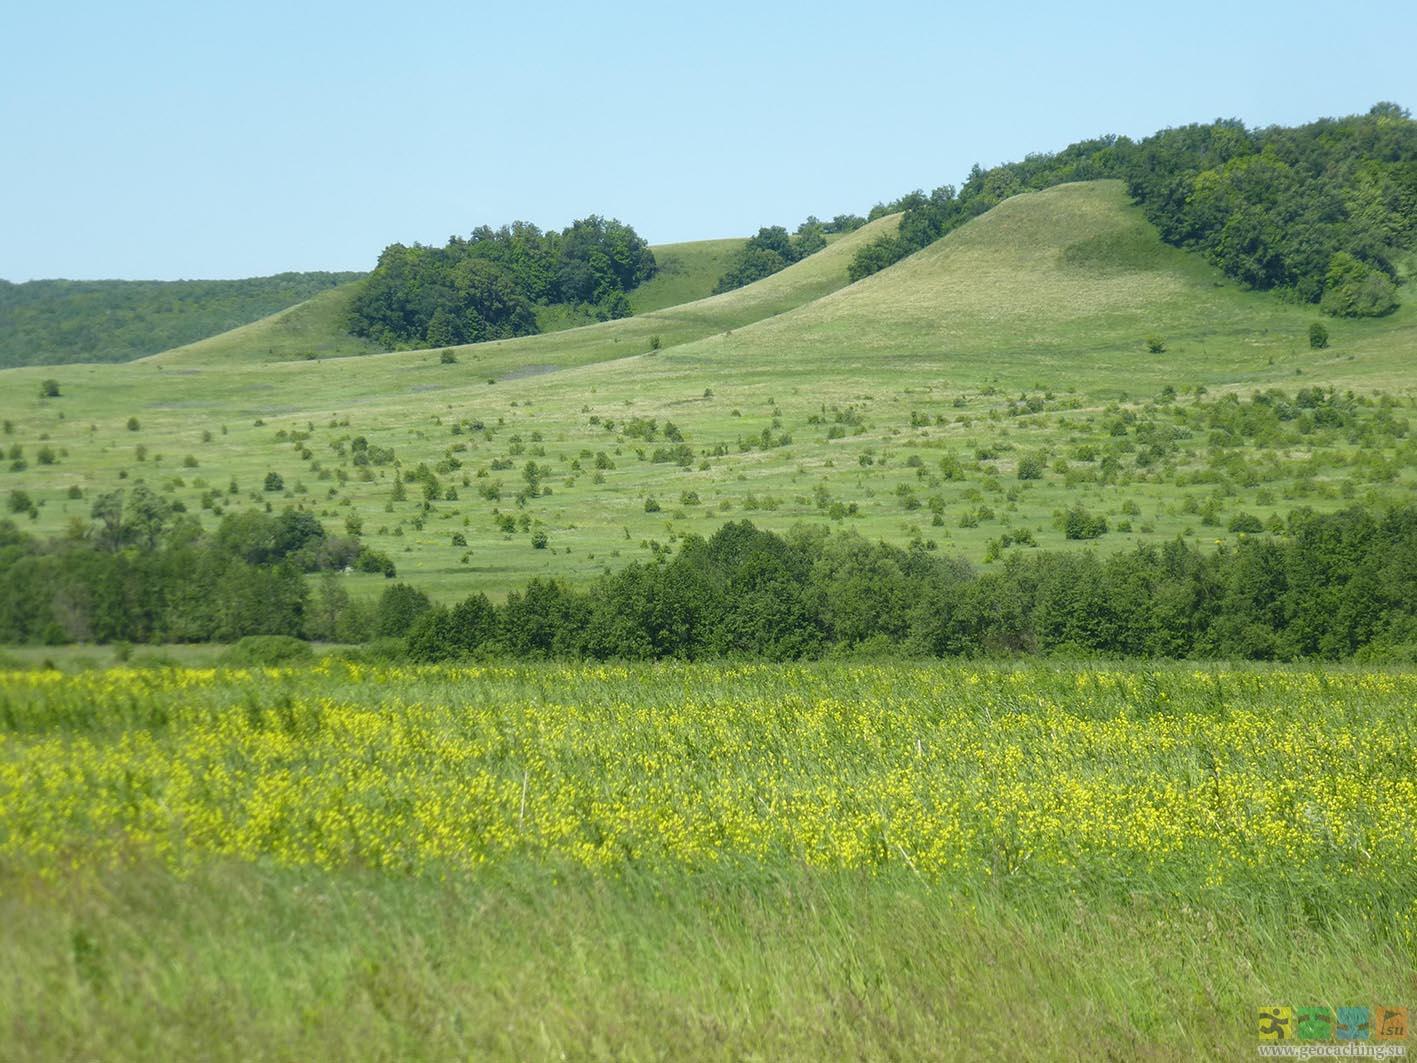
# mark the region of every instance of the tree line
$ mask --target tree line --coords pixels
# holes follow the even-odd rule
[[[441,347],[536,333],[538,307],[565,303],[590,312],[603,320],[631,315],[627,293],[651,277],[657,266],[647,243],[627,224],[591,215],[556,233],[522,221],[496,229],[483,225],[466,238],[454,236],[442,247],[395,244],[385,249],[351,305],[348,326],[350,333],[370,338],[387,349]]]
[[[248,635],[283,635],[324,638],[369,636],[372,623],[349,598],[334,573],[355,570],[396,575],[389,558],[351,538],[331,535],[312,514],[290,508],[275,515],[257,510],[227,513],[212,533],[140,483],[128,492],[112,491],[94,500],[91,524],[75,523],[63,537],[46,542],[21,532],[11,520],[0,521],[0,643],[233,641]],[[326,573],[313,596],[306,574]]]
[[[1079,142],[1053,154],[1041,154],[986,170],[976,164],[960,188],[946,185],[927,195],[922,190],[872,209],[871,218],[903,211],[899,232],[874,241],[856,253],[849,270],[853,281],[869,275],[922,248],[1013,195],[1078,180],[1120,179],[1168,244],[1203,253],[1227,275],[1253,289],[1277,291],[1337,316],[1379,316],[1396,308],[1398,275],[1393,257],[1417,247],[1417,125],[1405,109],[1381,102],[1364,115],[1316,121],[1302,126],[1248,129],[1236,119],[1166,129],[1138,142],[1115,135]]]
[[[400,600],[401,616],[385,633],[405,635],[407,652],[416,661],[440,661],[471,657],[628,659],[801,659],[848,653],[920,656],[1053,653],[1162,658],[1291,659],[1413,659],[1417,651],[1417,506],[1377,514],[1358,508],[1326,516],[1298,510],[1280,536],[1248,538],[1208,554],[1181,540],[1104,556],[1089,551],[1019,552],[981,572],[962,560],[943,557],[919,543],[903,548],[803,527],[783,537],[744,522],[726,524],[708,539],[687,537],[671,560],[632,564],[581,593],[555,581],[534,580],[497,606],[480,593],[450,607],[434,607],[410,588],[390,588],[385,597]]]
[[[726,524],[708,538],[686,536],[676,552],[605,575],[584,591],[536,578],[497,605],[481,594],[438,607],[418,588],[392,582],[376,601],[351,601],[338,573],[358,568],[394,576],[391,562],[354,540],[329,535],[313,516],[301,511],[229,513],[211,534],[186,517],[165,522],[149,497],[100,498],[92,527],[46,544],[0,520],[0,643],[231,641],[255,634],[352,642],[385,639],[380,651],[428,663],[466,658],[717,659],[797,660],[837,655],[953,656],[1055,654],[1153,658],[1417,660],[1417,505],[1376,512],[1360,507],[1325,515],[1298,509],[1275,535],[1255,535],[1208,553],[1181,539],[1119,552],[1015,550],[981,570],[917,541],[904,548],[806,525],[779,536],[745,521]]]

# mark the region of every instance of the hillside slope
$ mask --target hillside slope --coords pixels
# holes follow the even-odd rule
[[[124,362],[241,326],[301,302],[355,278],[360,274],[315,272],[232,280],[163,281],[92,281],[42,280],[16,284],[0,281],[0,366],[69,364],[79,362]]]
[[[959,230],[881,273],[771,321],[674,352],[672,357],[700,368],[729,362],[753,373],[770,364],[774,373],[857,373],[864,369],[943,372],[954,382],[1080,387],[1125,393],[1132,384],[1222,383],[1289,373],[1309,359],[1307,326],[1319,317],[1315,308],[1245,291],[1199,257],[1165,245],[1117,180],[1068,184],[1014,197]],[[1347,372],[1399,380],[1404,363],[1392,361],[1398,336],[1417,339],[1410,309],[1376,322],[1327,321],[1329,329],[1345,341],[1345,355],[1378,354]],[[1161,340],[1165,351],[1148,351],[1148,338]]]
[[[38,369],[0,373],[0,414],[8,424],[0,483],[26,527],[51,535],[88,520],[95,493],[144,481],[211,527],[224,512],[300,506],[335,528],[354,527],[410,580],[446,598],[480,589],[499,595],[538,574],[584,583],[605,569],[657,556],[666,545],[744,517],[771,528],[832,527],[990,561],[1010,550],[1068,545],[1066,510],[1106,518],[1095,544],[1105,550],[1192,536],[1208,545],[1283,518],[1291,509],[1401,499],[1417,488],[1417,451],[1410,444],[1417,320],[1407,307],[1382,320],[1330,321],[1330,347],[1309,348],[1310,308],[1235,287],[1199,258],[1165,247],[1116,182],[1062,186],[1013,198],[916,255],[849,287],[845,270],[856,245],[897,224],[885,218],[780,273],[735,292],[580,329],[460,348],[450,365],[435,351],[268,362],[252,347],[202,358],[203,345],[124,366],[73,366],[60,373],[61,398],[40,399]],[[379,464],[354,460],[359,437],[388,457]],[[349,576],[356,593],[380,589],[378,576]]]
[[[456,347],[459,357],[485,375],[510,372],[531,373],[623,357],[649,350],[655,336],[663,348],[739,327],[808,303],[848,284],[847,267],[857,248],[877,235],[891,231],[899,220],[893,216],[880,219],[775,275],[736,291],[638,313],[633,317],[511,339]],[[366,353],[369,347],[345,349],[363,342],[339,332],[339,299],[350,297],[331,292],[325,298],[239,331],[158,355],[153,361],[167,365],[208,366],[306,359],[310,344],[324,334],[330,355]],[[669,245],[671,249],[696,248],[681,273],[671,274],[659,288],[655,279],[646,284],[648,305],[712,285],[717,278],[717,260],[723,247],[700,249],[695,245]],[[359,372],[370,381],[381,380],[392,385],[405,364],[423,364],[428,358],[424,352],[393,352],[374,359]],[[738,243],[742,241],[710,241],[713,245]],[[670,284],[676,276],[686,284]]]

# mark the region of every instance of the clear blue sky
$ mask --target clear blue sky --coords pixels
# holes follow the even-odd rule
[[[911,189],[959,182],[973,162],[997,163],[1108,131],[1140,136],[1165,126],[1229,116],[1260,125],[1363,111],[1382,98],[1417,110],[1417,4],[1349,2],[1133,4],[747,3],[305,3],[16,2],[0,11],[0,277],[235,277],[304,269],[368,269],[388,242],[442,242],[452,233],[520,218],[553,228],[591,212],[622,218],[654,243],[746,234],[760,226],[867,208]]]

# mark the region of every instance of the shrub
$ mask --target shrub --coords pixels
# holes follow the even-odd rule
[[[273,667],[311,661],[315,654],[307,642],[292,636],[282,635],[253,635],[244,637],[227,649],[219,658],[219,664],[230,667]]]
[[[644,512],[649,513],[653,513],[660,512],[661,508],[658,502],[652,496],[646,498],[644,502]]]
[[[282,477],[278,473],[271,471],[266,474],[263,483],[264,490],[268,492],[281,492],[284,488],[284,482]]]
[[[140,424],[139,419],[135,416],[130,416],[126,424],[127,430],[135,432],[140,429]]]
[[[457,358],[455,352],[451,349],[444,349],[440,354],[440,364],[453,364],[457,363]]]
[[[49,378],[42,381],[40,387],[40,398],[55,398],[60,396],[60,383],[55,379]]]
[[[1397,306],[1395,285],[1387,275],[1345,252],[1338,252],[1331,259],[1320,304],[1322,310],[1332,316],[1347,317],[1368,317],[1381,316],[1390,312]]]
[[[1166,344],[1164,339],[1155,335],[1147,337],[1145,342],[1148,352],[1155,354],[1165,352],[1166,348]]]
[[[381,574],[386,578],[394,578],[396,574],[396,568],[394,562],[385,554],[365,546],[355,558],[354,567],[357,572]]]
[[[531,544],[535,550],[546,549],[548,545],[549,541],[546,531],[538,530],[531,535]]]
[[[1256,515],[1245,513],[1241,513],[1233,516],[1228,525],[1228,530],[1233,533],[1258,534],[1264,532],[1264,524]]]
[[[1324,349],[1328,347],[1329,335],[1327,328],[1321,322],[1314,322],[1309,327],[1308,333],[1310,349]]]
[[[1091,513],[1079,505],[1067,510],[1063,517],[1062,522],[1065,538],[1071,540],[1088,540],[1100,537],[1108,531],[1108,524],[1105,517]]]
[[[1028,456],[1019,460],[1017,470],[1018,480],[1037,480],[1042,478],[1044,473],[1044,464],[1041,458],[1034,456]]]

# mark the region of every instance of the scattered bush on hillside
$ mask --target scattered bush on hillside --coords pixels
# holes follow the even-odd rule
[[[1108,522],[1104,516],[1091,513],[1079,505],[1068,509],[1061,517],[1059,523],[1067,540],[1091,540],[1106,534],[1108,530]]]
[[[1315,322],[1310,325],[1308,332],[1309,343],[1310,349],[1326,349],[1329,344],[1329,332],[1325,325],[1319,322]]]

